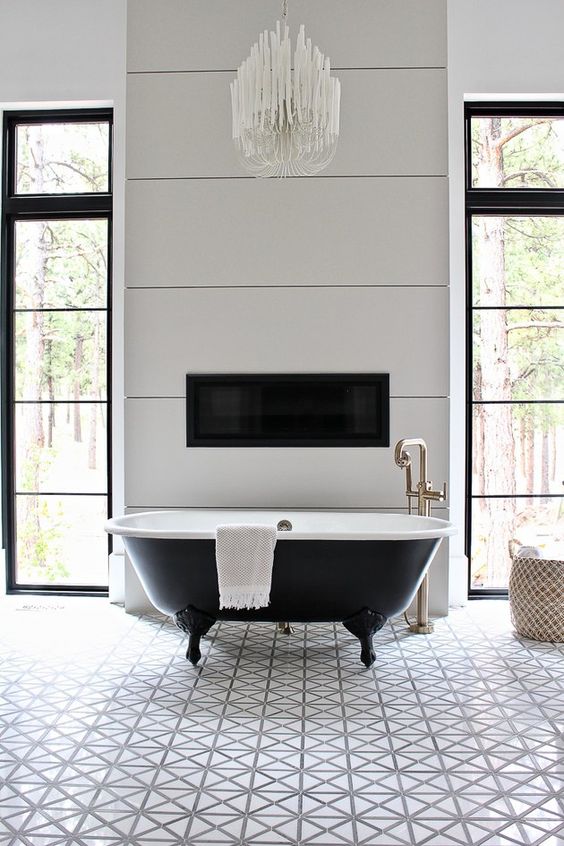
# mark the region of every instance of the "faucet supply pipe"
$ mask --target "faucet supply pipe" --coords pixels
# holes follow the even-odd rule
[[[445,481],[442,490],[433,490],[431,481],[427,480],[427,444],[422,438],[405,438],[397,442],[394,453],[395,463],[406,471],[406,494],[408,502],[408,512],[412,514],[412,500],[417,500],[417,512],[419,516],[430,516],[432,503],[446,501],[447,493],[447,485]],[[426,634],[432,633],[434,628],[429,619],[428,605],[429,595],[429,575],[426,574],[418,590],[417,597],[417,619],[416,623],[410,623],[406,613],[405,617],[411,631],[415,633]],[[419,448],[419,481],[415,489],[413,486],[412,465],[411,454],[406,450],[406,446],[415,446]]]

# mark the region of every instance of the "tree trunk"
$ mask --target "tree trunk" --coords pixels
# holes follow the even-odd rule
[[[472,475],[474,479],[480,479],[482,467],[483,443],[484,432],[483,429],[483,405],[473,405],[472,411],[473,415],[472,425],[473,435],[472,464]],[[474,399],[481,399],[483,389],[481,367],[479,359],[474,367],[473,381]]]
[[[545,424],[543,428],[542,437],[541,464],[541,490],[544,494],[549,492],[549,472],[550,462],[549,435],[548,426]],[[548,497],[541,497],[541,503],[546,504],[550,501]]]
[[[52,342],[49,338],[45,343],[45,350],[47,369],[47,383],[48,397],[51,403],[48,408],[48,425],[47,444],[49,448],[53,448],[53,432],[55,425],[55,406],[53,402],[54,400],[54,382],[52,370]]]
[[[103,400],[102,395],[101,389],[99,389],[98,397],[100,401],[99,411],[102,425],[103,429],[107,429],[107,421],[106,406]]]
[[[96,436],[97,414],[97,407],[96,403],[90,403],[90,410],[89,435],[88,460],[88,468],[92,470],[96,470]]]
[[[510,561],[509,544],[514,532],[515,503],[511,498],[515,491],[515,447],[512,423],[512,410],[509,404],[491,404],[483,406],[483,449],[478,461],[480,472],[481,490],[484,495],[503,494],[509,498],[502,505],[498,499],[485,499],[489,519],[486,546],[486,586],[506,585]],[[480,313],[482,397],[486,400],[511,400],[511,394],[506,313],[503,309],[485,309]],[[480,306],[506,306],[504,235],[504,223],[502,217],[485,215],[476,218],[480,229],[479,240],[481,256],[480,263],[483,271],[480,275]],[[496,186],[501,184],[503,169],[502,148],[495,143],[501,135],[501,123],[499,118],[480,120],[480,153],[478,160],[479,184]]]
[[[551,466],[550,477],[552,482],[556,481],[557,458],[557,429],[555,425],[551,425],[550,429],[551,433],[551,440],[552,444],[551,453],[552,457]]]
[[[532,493],[534,490],[535,472],[535,438],[534,417],[527,415],[527,422],[528,426],[527,431],[527,460],[526,464],[527,468],[526,477],[526,489],[528,493]],[[530,495],[527,500],[528,505],[533,505],[533,499]]]
[[[81,394],[81,388],[80,379],[83,356],[83,337],[77,336],[75,339],[74,364],[74,376],[73,395],[75,402],[73,407],[74,433],[74,438],[75,442],[82,443],[81,415],[81,408],[80,404]]]
[[[91,369],[92,394],[93,398],[97,398],[99,394],[99,370],[100,348],[100,341],[99,320],[96,319],[94,327],[93,348],[92,352]],[[88,465],[89,469],[96,470],[97,436],[97,403],[92,403],[90,409],[89,441],[88,456]]]
[[[520,468],[520,472],[523,478],[526,478],[527,468],[527,454],[526,449],[527,429],[526,418],[522,417],[520,421],[519,448]]]
[[[43,313],[38,310],[31,310],[24,313],[25,349],[23,360],[18,357],[18,363],[21,374],[21,398],[33,401],[24,406],[17,435],[21,465],[19,469],[20,478],[25,478],[25,488],[34,493],[40,490],[42,453],[45,442],[41,401],[42,396],[44,349],[44,324]],[[18,515],[17,535],[18,539],[17,563],[18,571],[25,570],[27,575],[33,575],[37,581],[41,580],[40,571],[47,563],[47,553],[41,539],[39,500],[37,496],[23,496],[22,509]],[[26,302],[29,309],[39,309],[43,308],[47,261],[46,224],[39,221],[21,228],[26,238],[26,249],[29,253],[29,272],[17,277],[18,284],[25,287]],[[31,186],[33,193],[41,193],[43,189],[43,175],[44,155],[43,140],[40,132],[34,132],[29,137],[31,158],[30,165]]]

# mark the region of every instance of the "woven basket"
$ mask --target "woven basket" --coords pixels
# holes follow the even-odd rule
[[[541,641],[556,642],[564,642],[564,560],[547,560],[525,557],[517,557],[513,559],[509,580],[509,594],[511,617],[515,629],[519,635]]]

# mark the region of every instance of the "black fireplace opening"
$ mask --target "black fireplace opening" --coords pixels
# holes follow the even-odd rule
[[[318,446],[389,447],[389,374],[188,374],[186,379],[187,395],[187,446],[217,447]]]

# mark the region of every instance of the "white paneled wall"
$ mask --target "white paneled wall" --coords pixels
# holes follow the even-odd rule
[[[128,469],[126,480],[126,500],[128,504],[159,507],[173,506],[260,507],[400,507],[405,505],[403,473],[393,463],[393,449],[333,448],[186,448],[186,425],[185,402],[182,398],[129,399],[126,403],[126,462]],[[390,427],[392,443],[405,436],[417,434],[427,440],[433,461],[432,470],[436,478],[447,479],[448,433],[447,404],[445,399],[404,399],[390,400]]]
[[[269,0],[128,0],[128,110],[126,248],[126,504],[132,508],[196,506],[367,507],[403,508],[403,476],[393,462],[393,444],[399,437],[422,435],[430,445],[430,470],[437,483],[448,478],[448,232],[446,118],[446,0],[290,0],[290,27],[304,22],[311,38],[329,56],[342,82],[342,127],[339,148],[330,169],[313,179],[254,180],[240,168],[231,145],[229,82],[261,29],[272,27],[280,13],[280,3]],[[388,449],[330,448],[186,449],[185,373],[190,372],[364,372],[390,372],[392,446]],[[435,611],[447,611],[447,566],[436,567],[432,594]]]
[[[179,288],[128,290],[127,295],[126,350],[126,374],[129,397],[183,397],[185,390],[185,373],[170,362],[189,362],[192,372],[252,372],[303,372],[305,365],[312,372],[389,372],[391,397],[445,397],[448,383],[448,362],[438,343],[428,343],[428,329],[421,317],[426,309],[432,310],[435,330],[440,338],[447,336],[447,290],[444,286],[430,289],[405,287],[394,291],[394,309],[389,309],[390,288],[374,287],[232,287],[228,288]],[[428,348],[426,355],[414,355],[414,350],[422,350]]]
[[[133,0],[129,0],[130,13],[128,23],[128,68],[129,72],[232,70],[238,66],[261,30],[272,28],[281,11],[281,0]],[[289,0],[289,23],[293,28],[304,22],[308,34],[330,59],[334,68],[397,68],[446,67],[446,0],[316,0]]]
[[[379,175],[416,175],[433,176],[446,174],[446,132],[437,138],[436,125],[446,125],[446,73],[444,69],[371,69],[367,70],[343,70],[338,73],[342,89],[341,130],[338,154],[323,175],[356,176]],[[231,137],[231,101],[229,84],[234,75],[231,71],[222,72],[165,74],[161,73],[131,74],[129,79],[127,120],[130,139],[127,162],[127,178],[240,177],[242,173]],[[143,104],[153,103],[150,121]],[[206,118],[195,119],[198,114]]]
[[[250,178],[213,179],[129,179],[126,194],[127,283],[131,287],[234,285],[362,285],[395,286],[407,285],[446,286],[448,277],[447,181],[445,177],[351,177],[330,178],[321,176],[313,179],[257,180]],[[389,291],[389,309],[393,308],[393,291]]]

